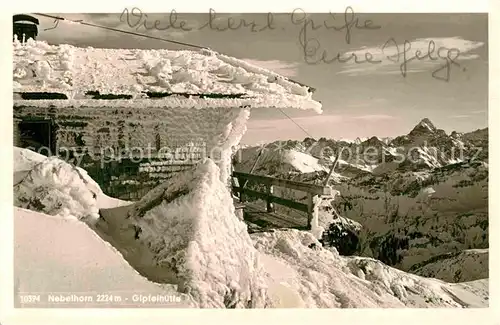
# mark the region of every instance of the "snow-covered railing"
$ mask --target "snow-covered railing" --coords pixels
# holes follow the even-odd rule
[[[320,196],[331,196],[331,188],[326,186],[299,182],[266,176],[237,172],[233,172],[233,177],[238,180],[237,184],[233,186],[233,191],[239,194],[240,202],[244,202],[244,195],[251,197],[261,199],[266,201],[266,211],[270,213],[274,212],[274,204],[278,204],[292,209],[307,213],[307,227],[311,229],[311,221],[313,217],[315,197]],[[282,198],[274,195],[274,186],[301,191],[307,193],[307,204],[288,199]],[[257,184],[264,185],[266,188],[266,192],[261,192],[244,187],[247,181]]]

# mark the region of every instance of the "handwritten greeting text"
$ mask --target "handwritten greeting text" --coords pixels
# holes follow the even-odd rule
[[[325,20],[322,24],[318,24],[308,17],[306,13],[297,8],[292,14],[291,18],[294,25],[299,25],[301,28],[299,32],[299,41],[303,56],[305,62],[312,65],[322,63],[328,64],[335,63],[373,64],[377,65],[389,61],[400,64],[400,70],[403,77],[406,77],[409,69],[409,64],[414,61],[421,61],[425,60],[436,61],[441,61],[444,63],[432,72],[432,76],[437,79],[449,82],[451,73],[452,66],[460,66],[457,60],[460,55],[460,50],[456,48],[447,48],[442,46],[437,49],[434,41],[429,41],[426,50],[416,49],[412,56],[412,43],[406,39],[403,43],[401,47],[392,36],[382,45],[377,53],[373,53],[369,51],[360,51],[338,52],[334,54],[330,54],[327,50],[322,48],[320,40],[309,35],[308,33],[323,29],[345,32],[345,43],[350,45],[352,36],[355,30],[376,30],[382,27],[369,20],[362,20],[356,15],[351,7],[348,7],[344,14],[343,24],[339,25],[334,25]],[[334,14],[329,14],[335,19]]]
[[[343,14],[329,13],[327,19],[320,23],[316,22],[305,12],[301,9],[295,9],[290,15],[290,22],[292,27],[299,28],[298,36],[301,53],[304,61],[310,65],[338,63],[343,64],[362,64],[377,65],[398,64],[402,76],[406,77],[411,68],[411,64],[419,61],[436,62],[439,66],[433,71],[431,76],[439,80],[449,81],[452,67],[460,67],[458,60],[461,54],[458,48],[437,47],[433,40],[429,40],[425,46],[421,44],[413,49],[414,43],[406,40],[399,44],[394,37],[390,37],[384,44],[377,48],[353,51],[343,51],[329,52],[323,45],[315,32],[326,31],[321,36],[332,35],[327,32],[342,33],[345,44],[350,45],[354,38],[357,31],[370,32],[380,30],[382,26],[369,19],[364,19],[355,13],[352,7],[347,7]],[[241,15],[236,16],[218,15],[213,8],[204,16],[206,21],[188,21],[179,18],[179,14],[173,9],[164,19],[155,19],[135,6],[130,10],[125,8],[120,17],[120,21],[126,23],[129,27],[138,30],[174,30],[184,32],[189,32],[195,30],[207,30],[219,32],[234,31],[245,29],[253,33],[259,33],[278,29],[275,17],[272,13],[267,13],[264,18],[259,20],[245,18]],[[332,45],[332,39],[327,39],[327,45]]]
[[[443,61],[445,63],[432,72],[432,76],[437,79],[445,81],[449,81],[450,79],[452,65],[453,66],[461,67],[457,60],[460,54],[460,50],[456,48],[448,48],[441,46],[436,49],[436,44],[432,40],[428,42],[425,52],[417,48],[412,56],[411,51],[412,43],[406,40],[405,41],[402,48],[398,45],[395,39],[391,38],[382,47],[383,52],[392,45],[392,46],[396,48],[396,53],[391,55],[386,55],[385,57],[392,62],[400,64],[400,70],[403,77],[406,77],[409,64],[414,61],[430,60],[431,61]],[[444,76],[439,75],[440,72],[444,72]]]
[[[214,9],[210,9],[206,23],[199,25],[190,25],[188,21],[179,19],[178,13],[174,10],[169,13],[167,19],[163,21],[159,19],[152,19],[148,14],[144,13],[139,8],[135,7],[130,10],[124,9],[120,17],[120,22],[125,22],[131,28],[138,30],[142,28],[146,30],[178,30],[187,32],[194,30],[200,30],[207,29],[219,32],[240,30],[244,28],[248,29],[252,32],[260,32],[272,30],[276,28],[274,22],[274,14],[268,13],[264,22],[237,17],[227,16],[218,16]]]

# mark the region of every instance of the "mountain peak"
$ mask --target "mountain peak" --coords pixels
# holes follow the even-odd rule
[[[417,133],[415,132],[422,133],[433,133],[437,131],[437,129],[433,124],[428,118],[424,118],[418,123],[410,133]]]
[[[364,145],[376,146],[380,146],[386,144],[381,139],[376,136],[372,136],[372,137],[360,143]]]

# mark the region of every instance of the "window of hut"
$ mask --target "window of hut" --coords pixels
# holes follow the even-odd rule
[[[55,155],[55,140],[53,134],[53,125],[51,120],[47,119],[31,119],[29,120],[20,120],[17,124],[19,138],[17,140],[20,144],[21,147],[26,148],[47,156]]]

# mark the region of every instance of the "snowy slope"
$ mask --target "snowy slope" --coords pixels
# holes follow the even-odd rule
[[[291,165],[301,173],[309,173],[319,171],[326,171],[325,167],[319,164],[318,159],[304,153],[294,150],[289,150],[285,152],[285,162]]]
[[[341,257],[335,251],[324,249],[308,232],[292,231],[278,231],[280,232],[252,234],[252,240],[258,251],[259,264],[264,268],[259,278],[267,295],[266,308],[302,307],[329,308],[385,307],[488,307],[488,280],[455,284],[448,284],[438,280],[423,278],[396,270],[372,259]],[[104,242],[84,224],[78,221],[61,219],[23,209],[15,208],[15,290],[19,293],[39,293],[43,298],[50,294],[69,294],[94,295],[103,292],[122,297],[122,302],[107,302],[105,306],[180,307],[198,306],[190,297],[176,292],[175,286],[155,284],[147,280],[128,265],[114,248]],[[133,300],[133,294],[180,296],[182,302],[166,304],[153,303],[141,304]],[[36,307],[64,306],[60,303],[50,303],[44,298]],[[87,303],[85,307],[96,307],[100,304]],[[75,306],[76,303],[67,303],[66,306]],[[215,298],[218,293],[212,292]]]
[[[450,253],[433,257],[433,258],[420,264],[414,265],[411,270],[414,273],[422,276],[438,278],[448,282],[462,282],[488,278],[489,276],[489,249],[472,249],[470,250],[465,250],[455,253]]]
[[[306,155],[299,151],[293,148],[284,148],[281,150],[273,150],[274,148],[249,147],[237,152],[236,157],[239,163],[235,166],[237,171],[242,172],[249,172],[258,158],[258,163],[255,167],[254,172],[258,172],[261,166],[265,166],[268,169],[275,172],[288,172],[286,173],[300,172],[301,167],[302,168],[312,169],[304,164],[308,162],[312,162],[314,167],[318,166],[316,160],[315,162],[313,157]],[[301,156],[306,158],[306,162],[298,160],[295,153],[299,153]]]
[[[334,250],[324,249],[311,233],[295,230],[256,233],[251,235],[256,247],[259,251],[266,271],[270,294],[275,306],[284,307],[355,308],[398,307],[488,307],[488,280],[458,284],[449,284],[436,279],[429,279],[399,271],[373,259],[360,257],[342,257]]]
[[[291,179],[295,176],[306,174],[328,174],[330,166],[319,159],[306,152],[304,146],[295,143],[295,141],[289,141],[286,143],[279,142],[275,145],[271,144],[265,147],[253,147],[241,148],[236,152],[235,157],[236,162],[235,171],[249,173],[253,168],[253,173],[278,177],[280,176]],[[344,177],[334,172],[331,177],[332,180],[337,180]],[[330,164],[333,162],[328,158]]]
[[[47,298],[49,294],[60,295],[90,295],[94,297],[93,303],[86,303],[84,307],[96,307],[103,306],[102,302],[97,302],[97,294],[108,294],[122,297],[122,302],[105,302],[105,306],[146,307],[156,305],[152,303],[144,304],[133,301],[133,294],[152,295],[175,295],[182,298],[182,302],[156,304],[157,307],[183,307],[196,306],[187,297],[176,292],[174,288],[153,283],[140,276],[122,257],[114,248],[102,240],[85,224],[76,220],[69,220],[51,216],[19,208],[14,208],[14,238],[15,244],[14,257],[15,290],[19,293],[40,294],[42,300],[31,307],[81,307],[83,303],[70,303],[66,304],[49,302]]]

